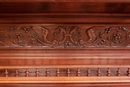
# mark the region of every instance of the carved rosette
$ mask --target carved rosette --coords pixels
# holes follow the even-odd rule
[[[31,47],[50,48],[88,48],[103,47],[107,48],[120,47],[130,47],[130,29],[127,29],[130,27],[118,27],[112,26],[114,27],[109,27],[97,26],[88,28],[84,28],[76,26],[57,26],[56,28],[52,29],[42,26],[12,26],[7,29],[0,29],[0,47]]]

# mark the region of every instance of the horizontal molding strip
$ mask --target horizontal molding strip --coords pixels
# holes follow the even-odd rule
[[[54,69],[59,68],[87,68],[85,69],[90,68],[130,68],[130,65],[43,65],[45,66],[41,65],[37,66],[37,65],[28,66],[24,65],[26,66],[0,66],[0,69],[22,69],[20,68],[27,69],[32,69],[36,68],[34,69],[39,68],[56,68]]]
[[[45,58],[50,59],[66,59],[64,58],[69,59],[75,59],[73,58],[82,59],[105,59],[103,58],[107,59],[107,58],[111,59],[115,58],[113,59],[129,59],[130,56],[129,52],[130,50],[128,49],[75,49],[77,50],[73,49],[11,49],[7,48],[9,49],[0,49],[0,59],[47,59]]]
[[[118,83],[122,82],[125,83],[130,82],[130,77],[110,77],[112,78],[106,77],[0,77],[0,83],[76,83],[74,84],[79,83],[116,83],[114,82]]]
[[[77,12],[69,13],[56,13],[50,12],[52,13],[2,13],[1,12],[0,17],[4,18],[3,17],[7,18],[8,17],[12,18],[13,17],[17,18],[21,17],[25,18],[23,17],[28,18],[38,18],[47,17],[51,17],[51,15],[53,19],[53,17],[58,18],[58,17],[61,18],[67,17],[70,18],[68,17],[74,18],[75,17],[79,17],[83,18],[84,17],[89,17],[87,18],[92,17],[113,17],[114,19],[114,17],[118,18],[123,17],[123,18],[130,17],[130,15],[126,13],[75,13]]]
[[[118,24],[123,24],[125,25],[130,24],[130,19],[129,21],[130,15],[128,14],[116,14],[112,13],[114,14],[100,13],[102,14],[96,13],[95,14],[89,13],[47,13],[39,14],[41,13],[35,14],[28,13],[22,14],[23,13],[19,14],[10,14],[12,13],[7,14],[3,13],[5,14],[0,14],[0,24],[28,24],[32,23],[33,24],[52,24],[50,23],[54,24],[58,24],[56,23],[63,24],[63,23],[70,24],[74,23],[79,24],[86,24],[84,23],[89,24],[113,24],[111,25]]]

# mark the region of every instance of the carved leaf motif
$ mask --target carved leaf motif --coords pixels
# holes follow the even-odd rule
[[[114,26],[108,27],[100,26],[96,26],[88,28],[84,28],[77,26],[59,26],[51,30],[52,29],[42,26],[12,26],[8,28],[0,28],[0,46],[1,48],[6,47],[31,47],[50,48],[87,48],[100,47],[104,48],[109,47],[109,48],[118,47],[130,47],[130,31],[129,26],[127,27]]]
[[[14,26],[10,27],[7,31],[3,32],[7,35],[4,35],[4,38],[5,36],[8,37],[3,39],[5,40],[3,42],[8,46],[19,47],[23,47],[38,46],[42,46],[46,44],[47,42],[47,36],[49,32],[46,28],[40,27],[39,31],[41,31],[41,34],[38,32],[34,30],[32,26],[27,27],[23,26]]]

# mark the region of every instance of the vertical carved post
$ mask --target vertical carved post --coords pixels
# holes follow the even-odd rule
[[[99,67],[97,71],[97,76],[101,76],[101,71]]]
[[[130,68],[128,68],[127,75],[130,76]]]
[[[60,72],[58,67],[56,70],[56,76],[59,76]]]
[[[117,76],[120,76],[121,72],[119,67],[117,71]]]
[[[6,68],[5,72],[5,76],[8,77],[8,70]]]
[[[48,68],[46,68],[46,73],[45,71],[46,75],[46,76],[50,76],[49,75],[50,72]]]
[[[15,76],[18,77],[19,76],[19,72],[17,68],[15,71]]]
[[[39,75],[39,71],[36,67],[36,71],[35,74],[36,72],[36,77],[40,76]]]
[[[26,69],[25,74],[26,78],[27,77],[29,76],[29,72],[28,69]]]
[[[80,68],[77,68],[77,76],[81,76],[80,75],[81,71],[80,73]]]
[[[111,72],[110,68],[108,68],[107,72],[107,76],[110,76]]]
[[[67,70],[67,76],[70,76],[70,71],[68,67]]]
[[[91,71],[89,67],[87,70],[87,76],[90,76],[91,75]]]

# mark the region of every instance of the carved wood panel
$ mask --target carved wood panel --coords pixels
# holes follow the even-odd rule
[[[96,26],[78,25],[53,25],[49,24],[47,25],[24,25],[4,26],[0,26],[0,46],[1,48],[5,47],[22,48],[121,48],[119,47],[129,48],[130,46],[130,27],[128,26]]]

